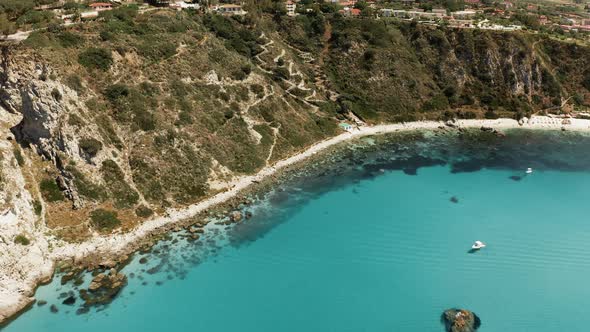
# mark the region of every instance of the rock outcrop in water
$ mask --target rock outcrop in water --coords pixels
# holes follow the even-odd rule
[[[474,332],[480,327],[481,323],[479,317],[472,312],[464,309],[458,309],[455,308],[451,309],[445,310],[441,317],[441,321],[445,326],[445,330],[448,332]]]
[[[127,283],[127,277],[123,274],[118,272],[114,269],[111,269],[108,274],[106,273],[101,273],[94,277],[87,290],[81,290],[80,293],[81,298],[85,301],[85,305],[88,306],[106,304],[110,303],[119,292]]]

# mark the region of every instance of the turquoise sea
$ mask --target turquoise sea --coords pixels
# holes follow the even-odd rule
[[[46,306],[35,306],[4,328],[5,332],[186,331],[391,331],[428,332],[445,331],[438,318],[444,309],[456,307],[472,310],[482,319],[482,332],[531,331],[539,332],[584,331],[590,326],[588,311],[590,263],[590,221],[588,209],[590,194],[590,137],[572,133],[512,131],[504,139],[478,133],[445,135],[415,134],[370,138],[344,146],[280,183],[255,205],[253,218],[233,228],[211,224],[202,239],[192,243],[179,233],[160,243],[150,253],[138,254],[123,271],[129,275],[129,283],[107,307],[93,308],[86,314],[75,314],[83,300],[72,306],[62,304],[64,293],[74,289],[74,285],[60,285],[59,277],[37,291],[37,298],[48,301]],[[475,239],[488,245],[478,253],[467,253]],[[50,313],[50,304],[56,304],[60,312]],[[528,176],[523,171],[529,166],[535,170]],[[148,263],[138,263],[143,256]]]

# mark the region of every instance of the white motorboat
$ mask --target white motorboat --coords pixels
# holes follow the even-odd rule
[[[472,245],[472,249],[477,250],[481,249],[487,246],[482,242],[480,241],[474,241],[476,242]]]
[[[532,167],[531,169],[530,167],[526,169],[526,174],[531,174],[533,172]]]

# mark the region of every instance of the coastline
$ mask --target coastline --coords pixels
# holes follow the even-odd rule
[[[238,196],[242,191],[257,183],[274,175],[278,172],[303,161],[316,154],[338,144],[357,138],[368,136],[405,131],[425,129],[436,129],[446,126],[444,122],[429,121],[394,124],[389,124],[361,127],[316,143],[303,151],[263,169],[256,174],[239,177],[233,182],[233,186],[229,189],[182,209],[168,210],[165,216],[161,216],[148,220],[130,232],[105,236],[97,235],[90,240],[82,243],[68,244],[55,248],[48,255],[47,259],[51,260],[54,266],[56,261],[70,261],[75,264],[80,262],[89,257],[100,253],[102,258],[114,256],[121,257],[129,254],[137,249],[137,243],[150,236],[164,231],[181,223],[185,220],[195,216]],[[574,119],[569,119],[570,124],[562,124],[562,119],[543,117],[534,117],[521,124],[514,119],[480,120],[458,120],[452,125],[456,128],[477,128],[486,127],[500,130],[518,128],[526,129],[555,130],[581,131],[590,132],[590,120]],[[12,289],[0,289],[3,298],[0,302],[0,324],[8,322],[31,306],[35,299],[27,294],[33,294],[36,288],[40,283],[52,279],[53,267],[46,273],[41,273],[33,284],[30,279],[11,282]],[[34,261],[26,267],[34,267]],[[23,271],[23,273],[32,273],[32,271]],[[22,292],[23,288],[31,292]]]

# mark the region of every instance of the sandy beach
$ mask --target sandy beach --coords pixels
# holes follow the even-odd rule
[[[97,234],[91,240],[77,244],[64,244],[51,250],[44,254],[43,260],[33,261],[20,267],[22,279],[0,279],[0,321],[6,320],[30,304],[34,299],[31,295],[40,281],[51,277],[54,262],[63,260],[76,262],[93,253],[98,252],[119,255],[126,254],[129,249],[130,245],[146,237],[164,227],[168,227],[200,213],[232,198],[251,185],[264,179],[289,166],[302,161],[334,145],[353,139],[365,136],[421,129],[436,129],[442,126],[447,126],[442,122],[414,122],[402,124],[389,124],[361,127],[317,143],[311,146],[304,151],[274,164],[261,170],[257,174],[237,178],[232,184],[231,189],[217,194],[202,201],[182,209],[169,209],[165,216],[161,216],[148,220],[132,231],[125,233],[103,236]],[[520,123],[512,119],[482,120],[457,120],[453,126],[468,128],[490,127],[499,130],[515,128],[534,129],[541,129],[581,131],[590,131],[590,120],[553,118],[547,117],[534,117]],[[10,213],[6,216],[0,216],[0,222],[5,218],[14,218],[14,214]],[[7,255],[20,253],[14,252],[0,256],[0,260],[6,260]],[[47,261],[51,262],[51,268],[47,268]],[[35,274],[34,278],[24,276]]]

